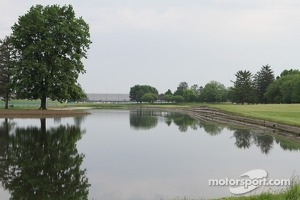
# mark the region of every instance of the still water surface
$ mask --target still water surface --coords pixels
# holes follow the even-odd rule
[[[286,179],[300,174],[300,144],[293,142],[288,142],[281,136],[268,134],[258,130],[252,130],[241,128],[228,127],[196,120],[187,115],[175,113],[146,110],[90,110],[92,114],[85,117],[45,119],[0,119],[0,172],[2,187],[0,194],[0,199],[64,199],[119,200],[159,200],[185,196],[191,198],[215,198],[231,195],[227,186],[219,187],[208,186],[208,179],[238,178],[241,174],[254,169],[265,169],[271,179]]]

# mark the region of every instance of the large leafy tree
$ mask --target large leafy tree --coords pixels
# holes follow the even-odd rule
[[[300,89],[299,91],[300,85],[300,72],[289,70],[293,73],[286,73],[284,72],[288,72],[286,69],[281,75],[280,77],[270,84],[266,91],[265,96],[269,102],[274,103],[300,103]]]
[[[210,81],[210,82],[206,84],[202,91],[200,96],[202,101],[207,102],[223,102],[227,100],[227,91],[226,87],[222,84],[216,81]]]
[[[183,101],[188,102],[195,102],[197,99],[197,94],[196,87],[198,87],[197,85],[193,85],[190,90],[187,82],[181,82],[177,88],[177,89],[174,93],[174,97],[176,96],[178,96],[174,99],[175,101],[176,102],[181,102],[181,100],[180,95],[183,99]],[[177,97],[179,101],[175,100]]]
[[[44,7],[40,4],[32,7],[27,13],[19,18],[12,28],[12,43],[17,51],[18,59],[17,66],[14,75],[14,80],[17,94],[20,98],[35,99],[41,99],[41,104],[40,109],[46,109],[46,99],[49,98],[53,100],[64,101],[70,99],[80,98],[83,94],[81,87],[77,84],[77,80],[80,73],[86,73],[81,59],[86,58],[90,43],[89,25],[81,18],[77,18],[71,5],[62,6],[54,5]]]
[[[264,65],[266,66],[262,66],[261,70],[258,72],[256,74],[254,78],[254,82],[256,93],[256,99],[258,103],[266,103],[268,102],[266,97],[264,95],[266,92],[267,88],[274,80],[274,73],[269,65]]]
[[[200,85],[200,87],[196,84],[192,85],[190,88],[196,95],[200,95],[201,91],[203,88],[202,89]]]
[[[234,95],[234,100],[235,102],[244,104],[245,102],[252,103],[254,100],[254,89],[252,77],[253,77],[251,72],[246,70],[240,70],[235,74],[236,78],[236,81],[232,82],[234,83],[234,89],[233,87]]]
[[[158,91],[156,88],[148,85],[136,85],[130,88],[130,90],[129,96],[131,101],[141,102],[146,99],[141,98],[143,97],[146,93],[148,97],[150,94],[154,94],[150,96],[156,96],[156,100],[157,99]]]
[[[297,69],[292,69],[288,70],[283,70],[285,71],[281,72],[280,77],[277,78],[279,78],[284,76],[296,74],[300,74],[300,71]]]
[[[185,91],[189,89],[188,83],[186,82],[181,82],[177,88],[177,89],[174,93],[174,95],[179,95],[183,96],[184,92]]]
[[[148,93],[144,94],[141,98],[141,99],[143,102],[154,103],[154,101],[157,101],[158,97],[156,94],[152,93]]]
[[[5,37],[5,39],[1,40],[0,41],[0,95],[5,102],[5,109],[8,109],[8,102],[11,97],[12,89],[12,71],[14,64],[13,64],[14,59],[13,48],[11,44],[10,45],[9,37]]]

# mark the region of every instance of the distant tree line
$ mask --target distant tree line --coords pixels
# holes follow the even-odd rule
[[[273,71],[269,65],[264,65],[259,71],[254,74],[247,70],[240,70],[235,73],[236,80],[232,81],[233,86],[227,88],[219,82],[215,81],[211,81],[204,86],[199,86],[195,84],[190,87],[187,82],[182,82],[178,85],[177,90],[173,92],[169,89],[164,93],[159,94],[155,87],[147,85],[136,85],[130,88],[130,100],[140,103],[145,102],[151,103],[156,102],[172,102],[176,103],[187,102],[202,102],[213,103],[230,101],[229,102],[242,104],[247,103],[253,104],[258,103],[264,104],[269,103],[300,103],[300,71],[295,69],[285,70],[279,76],[275,78]]]
[[[37,5],[31,7],[29,11],[24,15],[19,17],[17,22],[12,26],[12,34],[0,41],[0,96],[5,102],[5,108],[8,108],[8,101],[13,97],[23,99],[41,99],[41,104],[40,109],[46,109],[46,99],[56,100],[62,102],[69,100],[74,101],[85,97],[83,90],[77,81],[79,74],[85,73],[85,71],[82,59],[87,57],[87,51],[91,42],[90,37],[88,24],[81,18],[77,18],[71,5],[62,6],[56,5],[47,6]]]

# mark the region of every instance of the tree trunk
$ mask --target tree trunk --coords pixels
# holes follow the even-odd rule
[[[9,136],[9,129],[8,118],[5,118],[5,123],[4,121],[5,127],[5,136]]]
[[[5,109],[8,109],[9,93],[7,92],[6,91],[5,98]]]
[[[44,93],[41,98],[41,104],[39,109],[47,110],[46,105],[46,96]]]
[[[46,133],[46,119],[45,118],[41,118],[40,120],[41,124],[41,129],[42,133]]]
[[[8,99],[5,99],[5,109],[8,109]]]

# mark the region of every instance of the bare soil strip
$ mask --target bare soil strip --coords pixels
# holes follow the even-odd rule
[[[45,118],[64,117],[68,117],[84,115],[91,114],[87,112],[82,110],[36,110],[32,109],[24,110],[15,110],[11,109],[9,110],[0,110],[0,118]]]

